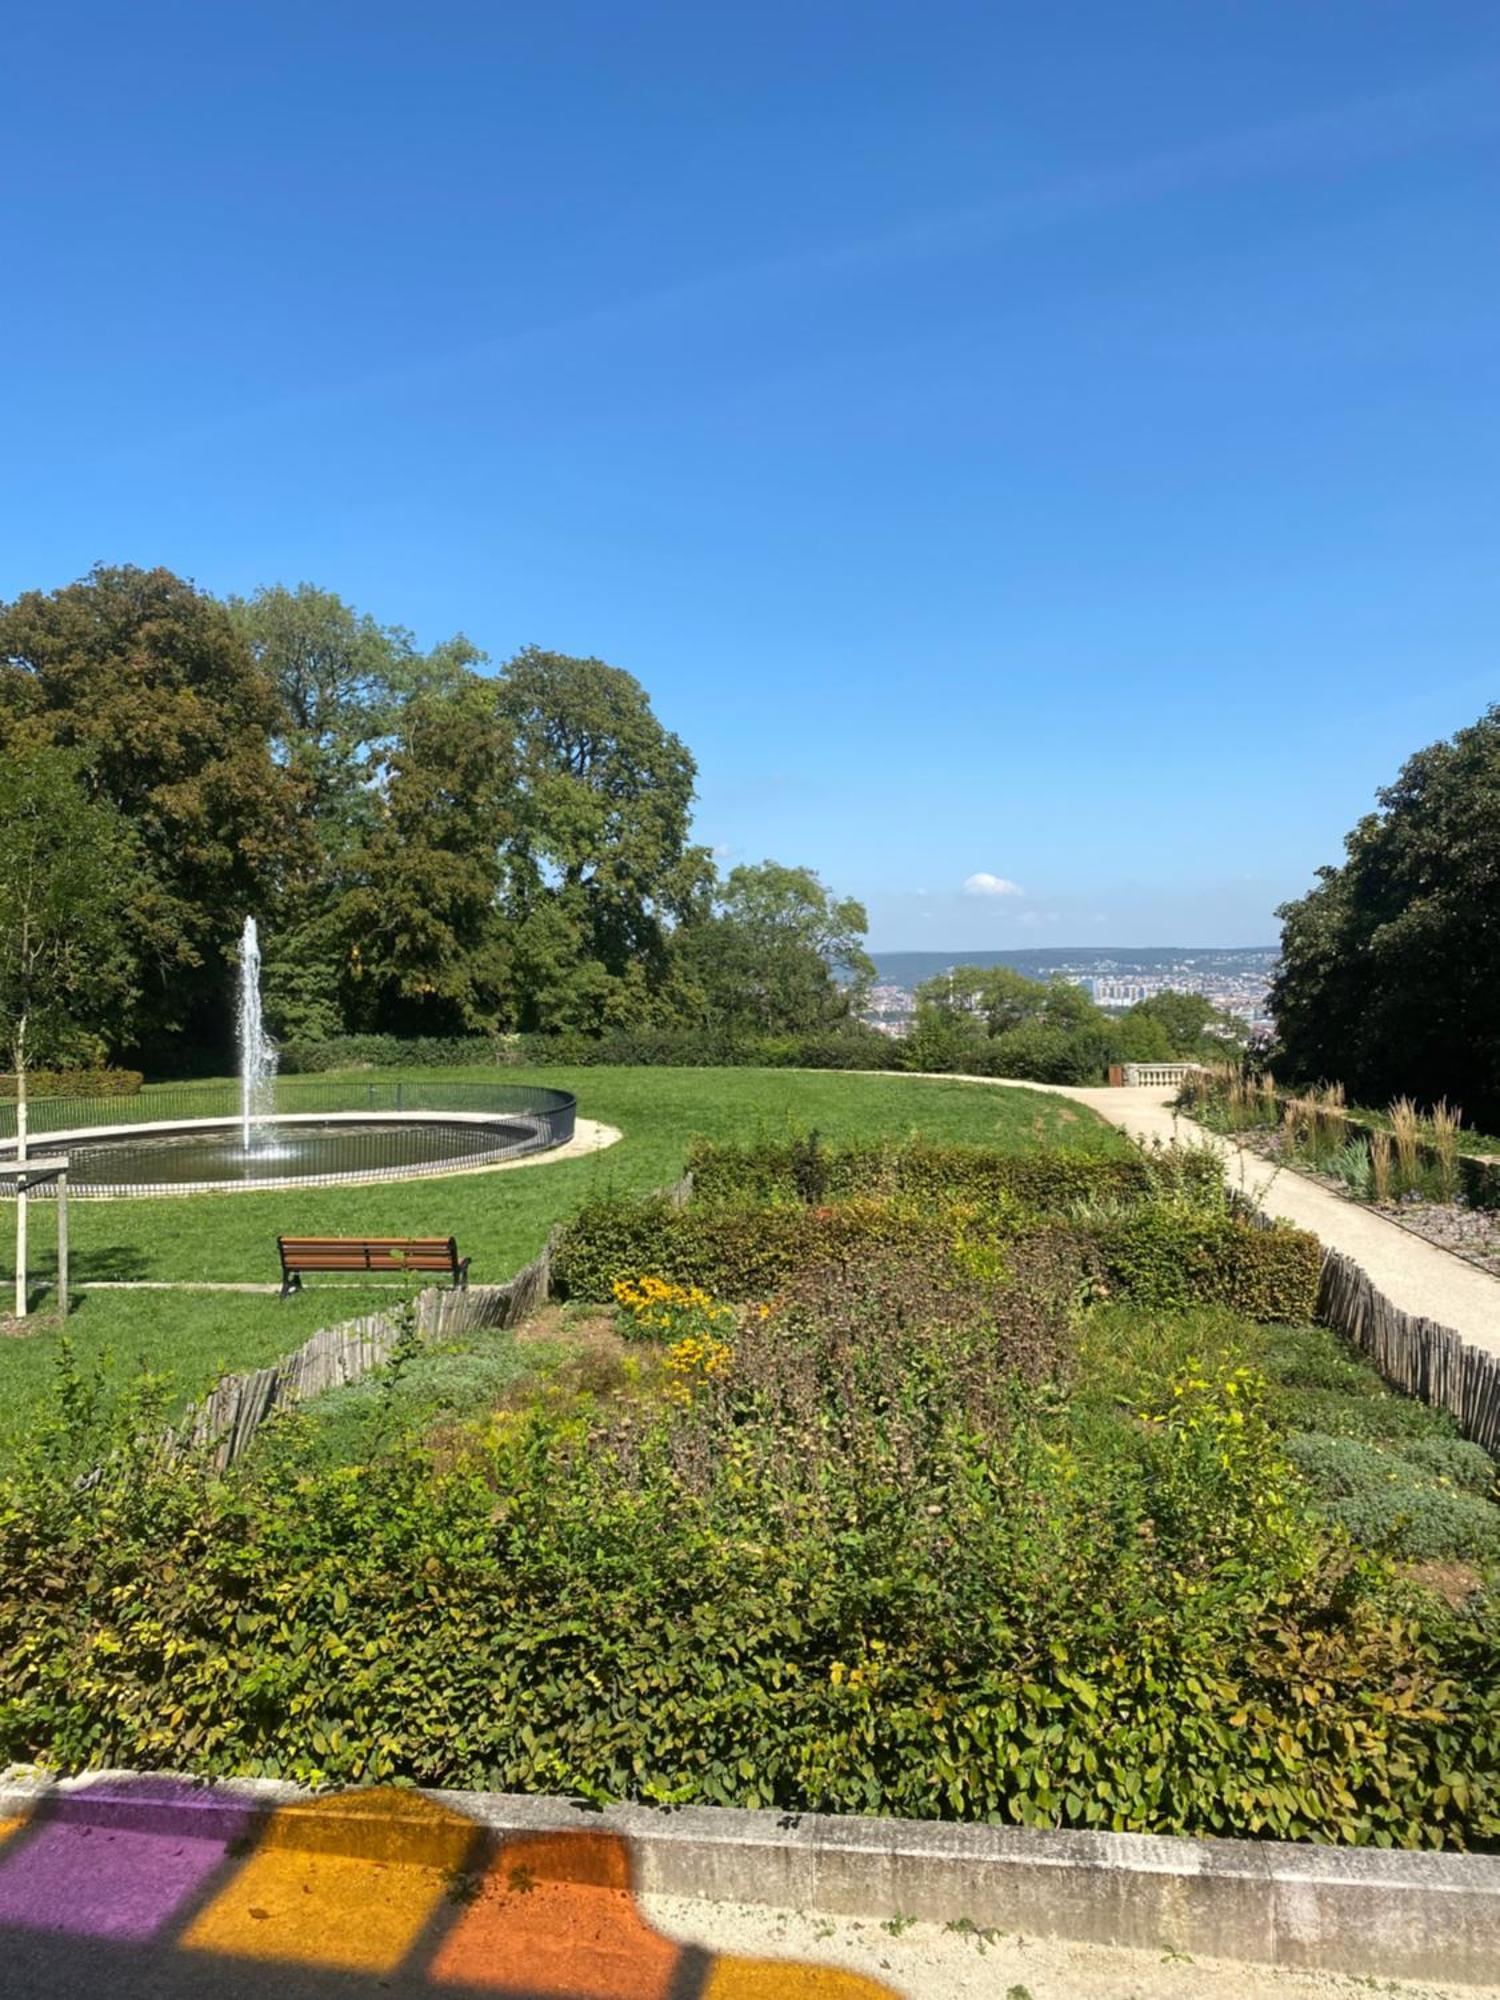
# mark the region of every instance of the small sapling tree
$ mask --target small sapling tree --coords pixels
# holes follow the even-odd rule
[[[0,765],[0,1059],[15,1078],[17,1159],[27,1157],[28,1071],[54,1053],[74,1054],[80,1010],[94,1010],[128,985],[128,957],[124,932],[124,897],[129,885],[133,841],[128,827],[112,804],[87,797],[80,760],[70,752],[48,749],[6,758]],[[27,1202],[18,1191],[15,1290],[17,1318],[27,1313]]]

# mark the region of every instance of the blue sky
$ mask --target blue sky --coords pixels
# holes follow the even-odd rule
[[[699,835],[733,859],[803,860],[867,903],[880,947],[1270,941],[1275,903],[1301,890],[1408,751],[1471,720],[1498,694],[1500,9],[1434,0],[1061,0],[1061,4],[471,4],[134,5],[14,10],[7,19],[0,594],[66,582],[97,560],[165,563],[219,592],[310,579],[430,641],[461,627],[498,660],[528,641],[628,666],[700,759]]]

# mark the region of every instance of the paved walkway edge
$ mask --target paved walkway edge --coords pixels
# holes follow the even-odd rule
[[[563,1798],[435,1791],[424,1796],[469,1819],[496,1841],[546,1832],[613,1832],[628,1842],[638,1892],[886,1920],[899,1916],[1098,1944],[1161,1950],[1365,1976],[1483,1983],[1500,1963],[1500,1858],[1074,1831],[1053,1831],[719,1808],[579,1808]],[[210,1785],[168,1798],[142,1797],[127,1773],[57,1781],[14,1775],[0,1781],[0,1819],[39,1815],[209,1838],[240,1831],[246,1797],[271,1808],[311,1796],[290,1785],[248,1781]],[[324,1798],[318,1814],[278,1818],[276,1840],[390,1863],[449,1867],[452,1841],[414,1794],[410,1818],[368,1808],[368,1794],[355,1791]]]

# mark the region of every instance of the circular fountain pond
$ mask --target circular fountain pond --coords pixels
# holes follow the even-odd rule
[[[277,1086],[278,1110],[245,1126],[240,1118],[181,1116],[149,1122],[85,1124],[32,1132],[30,1153],[67,1154],[69,1191],[77,1196],[111,1197],[381,1181],[471,1171],[565,1144],[573,1137],[577,1101],[567,1092],[499,1086],[352,1087],[344,1093],[316,1086],[319,1109],[299,1112],[282,1106],[298,1097],[294,1082]],[[169,1094],[194,1110],[189,1088]],[[348,1107],[324,1104],[334,1095],[351,1099]],[[0,1157],[12,1155],[13,1147],[0,1140]]]

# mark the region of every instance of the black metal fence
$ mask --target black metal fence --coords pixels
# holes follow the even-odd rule
[[[566,1144],[575,1134],[576,1098],[561,1090],[475,1081],[450,1083],[388,1078],[363,1081],[294,1078],[276,1081],[273,1117],[288,1121],[273,1135],[278,1143],[239,1154],[230,1144],[242,1110],[236,1084],[195,1084],[150,1088],[132,1097],[39,1099],[28,1107],[28,1152],[37,1153],[65,1146],[70,1158],[70,1192],[100,1196],[403,1179],[463,1171]],[[15,1106],[0,1105],[0,1156],[14,1155]],[[310,1130],[297,1121],[350,1119],[335,1132]],[[221,1139],[223,1153],[210,1168],[202,1149]]]
[[[485,1082],[431,1082],[384,1076],[363,1080],[312,1077],[277,1078],[274,1082],[274,1112],[286,1115],[347,1112],[459,1111],[565,1117],[569,1139],[577,1100],[570,1093],[546,1088]],[[98,1127],[238,1118],[242,1112],[239,1082],[231,1081],[152,1085],[131,1096],[35,1098],[28,1103],[28,1134],[33,1137]],[[15,1138],[17,1108],[14,1100],[0,1100],[0,1144]]]

